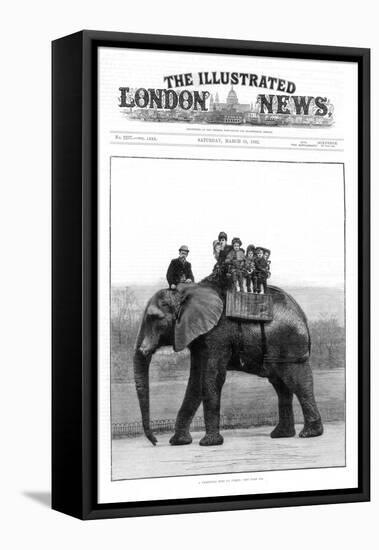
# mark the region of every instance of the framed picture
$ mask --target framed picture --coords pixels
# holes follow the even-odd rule
[[[369,50],[365,49],[85,31],[53,41],[53,509],[84,519],[364,501],[369,500],[369,134]]]

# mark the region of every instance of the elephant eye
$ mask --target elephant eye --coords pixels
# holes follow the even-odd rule
[[[158,312],[154,312],[152,313],[148,313],[148,317],[151,319],[157,319],[157,318],[159,319],[163,317],[163,314]]]
[[[158,307],[154,305],[151,305],[147,308],[146,315],[149,318],[163,318],[164,316],[164,312],[161,311]]]

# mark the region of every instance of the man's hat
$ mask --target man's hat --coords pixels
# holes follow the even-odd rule
[[[235,237],[232,240],[232,245],[233,245],[238,242],[241,247],[242,245],[242,241],[239,239],[241,238]]]
[[[184,245],[182,245],[181,247],[180,245],[179,251],[184,251],[189,252],[189,250],[188,246]]]
[[[246,254],[250,251],[256,252],[254,251],[256,250],[254,245],[253,244],[249,244],[247,247],[246,252]]]
[[[224,232],[220,232],[218,236],[218,238],[219,240],[223,238],[225,238],[227,241],[227,234]]]

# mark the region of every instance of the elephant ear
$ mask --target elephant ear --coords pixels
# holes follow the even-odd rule
[[[178,317],[175,326],[175,338],[174,347],[175,351],[181,351],[199,336],[208,332],[217,325],[222,314],[223,308],[223,303],[220,297],[216,291],[209,287],[193,284],[189,285],[180,285],[178,289],[180,293],[181,303]]]

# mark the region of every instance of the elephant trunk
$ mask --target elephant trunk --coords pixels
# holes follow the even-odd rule
[[[137,348],[134,355],[134,377],[142,418],[142,422],[145,435],[154,446],[158,442],[150,428],[150,412],[149,389],[149,368],[152,356],[151,354],[147,355],[142,352],[139,348]]]

